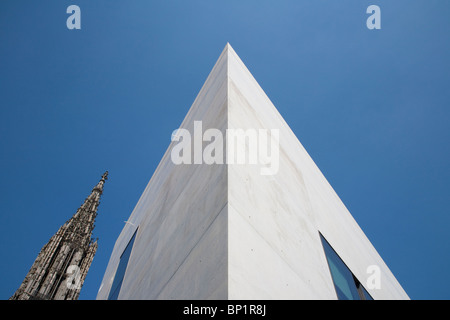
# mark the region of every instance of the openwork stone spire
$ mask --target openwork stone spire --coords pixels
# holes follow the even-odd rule
[[[91,193],[73,216],[64,224],[41,250],[39,254],[18,290],[13,295],[9,300],[28,300],[33,299],[56,300],[77,300],[82,286],[95,254],[98,246],[97,240],[92,239],[92,233],[94,228],[94,224],[103,189],[104,184],[108,176],[108,170],[102,176],[97,185],[93,188]]]

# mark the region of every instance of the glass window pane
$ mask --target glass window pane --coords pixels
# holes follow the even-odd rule
[[[343,300],[360,300],[358,292],[355,281],[354,281],[352,272],[350,271],[334,250],[325,239],[321,235],[321,239],[323,244],[326,256],[332,277],[335,287],[337,293],[338,299]]]
[[[365,300],[373,300],[372,296],[368,293],[366,289],[365,289],[360,283],[358,288],[363,295]]]
[[[136,232],[135,232],[124,251],[121,256],[120,259],[119,264],[117,268],[113,283],[108,297],[108,300],[117,300],[123,280],[127,266],[129,258],[130,257],[134,241],[136,234]]]

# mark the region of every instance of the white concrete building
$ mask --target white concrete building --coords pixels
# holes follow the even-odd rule
[[[181,142],[172,141],[116,242],[98,294],[97,299],[355,299],[363,298],[384,299],[410,299],[282,117],[232,48],[227,44],[180,127],[188,130],[194,136],[192,144],[199,140],[194,135],[194,121],[201,121],[203,132],[211,128],[219,129],[224,137],[224,153],[230,153],[226,130],[235,129],[251,130],[266,129],[278,129],[278,156],[265,166],[249,163],[239,164],[226,161],[222,164],[175,164],[171,156],[172,149]],[[245,148],[249,153],[253,146],[250,140],[236,142]],[[262,174],[262,167],[272,167],[274,174]],[[194,145],[191,150],[192,160],[198,150]],[[204,138],[202,151],[211,142]]]

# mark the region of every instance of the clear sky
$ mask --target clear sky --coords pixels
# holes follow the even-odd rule
[[[110,173],[104,190],[94,233],[99,239],[99,247],[79,299],[95,299],[115,241],[168,146],[172,133],[180,124],[225,45],[229,42],[280,112],[409,295],[413,299],[448,299],[450,279],[450,212],[448,202],[450,195],[450,89],[450,2],[443,0],[366,0],[196,1],[138,1],[74,0],[68,1],[0,0],[0,275],[0,299],[8,299],[19,286],[42,247],[64,222],[73,215],[106,170]],[[81,7],[81,30],[68,30],[66,8],[73,3]],[[381,7],[381,30],[368,30],[366,8],[372,4]]]

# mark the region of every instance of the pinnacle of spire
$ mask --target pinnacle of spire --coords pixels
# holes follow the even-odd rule
[[[103,186],[105,182],[108,178],[108,171],[105,171],[105,172],[102,176],[98,184],[94,187],[92,191],[99,191],[100,193],[101,194],[103,190]]]
[[[89,242],[94,226],[95,219],[97,215],[97,210],[100,203],[100,199],[103,191],[103,187],[108,175],[108,170],[102,176],[99,182],[93,189],[90,195],[86,198],[84,202],[79,208],[72,218],[67,221],[66,225],[70,233],[77,234],[79,233],[83,237],[85,242]],[[78,237],[79,235],[75,236]]]

